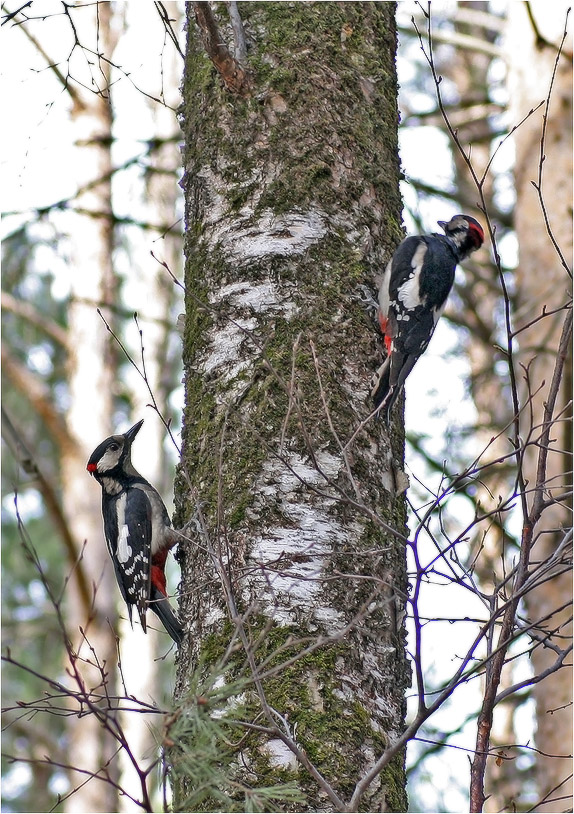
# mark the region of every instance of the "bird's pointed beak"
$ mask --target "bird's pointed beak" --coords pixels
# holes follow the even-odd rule
[[[441,228],[444,231],[446,231],[447,222],[443,221],[438,221],[437,223]]]
[[[124,435],[125,439],[131,444],[139,431],[145,420],[142,419],[130,428]]]

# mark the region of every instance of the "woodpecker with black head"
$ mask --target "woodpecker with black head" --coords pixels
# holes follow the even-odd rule
[[[379,291],[379,321],[387,352],[387,357],[373,378],[371,396],[378,411],[389,423],[391,410],[416,362],[426,349],[445,306],[454,281],[456,265],[482,246],[484,239],[483,227],[472,216],[458,214],[448,222],[439,221],[438,225],[444,230],[444,235],[434,233],[430,235],[410,236],[401,242],[386,268]]]
[[[172,528],[166,508],[158,492],[134,468],[131,461],[131,446],[143,423],[143,419],[122,435],[113,435],[106,439],[93,451],[86,468],[102,487],[102,509],[105,537],[120,590],[128,608],[130,622],[132,622],[132,609],[135,604],[144,632],[146,632],[146,612],[149,607],[155,612],[174,641],[179,644],[183,637],[183,627],[175,616],[167,597],[165,563],[170,549],[177,543],[179,538]]]

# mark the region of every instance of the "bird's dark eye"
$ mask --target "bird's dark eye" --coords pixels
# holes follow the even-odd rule
[[[117,451],[119,449],[119,445],[115,443],[111,443],[109,447],[109,450],[113,451]]]

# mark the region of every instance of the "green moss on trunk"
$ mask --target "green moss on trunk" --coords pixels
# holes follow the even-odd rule
[[[263,681],[268,703],[294,726],[299,743],[344,800],[372,758],[379,755],[404,722],[404,690],[408,683],[402,627],[395,624],[406,592],[405,545],[356,507],[361,502],[398,532],[405,534],[405,503],[384,487],[383,468],[403,463],[402,433],[392,434],[392,455],[382,424],[365,426],[349,448],[350,477],[341,459],[341,448],[370,410],[365,401],[370,376],[381,356],[380,340],[355,295],[358,283],[371,284],[401,237],[396,95],[394,3],[247,3],[239,5],[247,36],[254,91],[246,99],[226,91],[203,50],[190,14],[182,113],[185,136],[186,251],[185,406],[182,461],[176,487],[177,523],[194,515],[199,500],[205,533],[180,550],[183,576],[181,610],[193,629],[180,661],[177,693],[184,698],[191,668],[217,662],[235,632],[213,558],[224,566],[248,635],[256,642],[255,662],[273,671],[295,648],[332,629],[329,613],[343,624],[363,614],[347,635],[310,651]],[[297,512],[309,517],[320,545],[319,609],[259,582],[261,569],[293,579],[318,556],[313,550],[283,552],[273,543],[302,521]],[[264,785],[292,776],[306,794],[309,810],[325,809],[325,795],[306,771],[276,764],[263,735],[251,735],[245,741],[246,782]],[[364,800],[365,809],[406,810],[403,758],[395,760]],[[241,702],[246,721],[260,714],[258,695],[249,690]],[[324,478],[319,461],[341,461],[336,473]],[[383,698],[389,714],[368,706],[370,696]],[[222,3],[221,36],[231,41]],[[227,668],[229,680],[239,663],[235,655]],[[270,553],[263,566],[259,560],[269,538]],[[294,464],[308,474],[298,480],[293,474]],[[323,526],[330,525],[338,532],[321,537]],[[306,642],[279,652],[288,640]],[[376,652],[376,672],[368,659]]]

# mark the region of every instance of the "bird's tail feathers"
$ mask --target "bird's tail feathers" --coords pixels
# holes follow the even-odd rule
[[[138,602],[134,603],[128,602],[126,603],[128,611],[129,619],[132,630],[133,630],[133,609],[135,605],[138,614],[143,631],[146,632],[146,622],[147,602],[143,601],[145,602],[139,603]]]
[[[379,368],[371,381],[372,390],[371,394],[375,407],[379,410],[378,414],[383,416],[386,423],[390,423],[390,413],[404,385],[406,378],[412,369],[417,358],[399,352],[394,348],[391,353]]]
[[[152,584],[151,591],[151,597],[149,601],[149,608],[158,616],[164,627],[174,641],[179,645],[183,639],[184,632],[184,628],[176,617],[167,597]]]
[[[388,357],[378,369],[371,380],[371,397],[376,407],[378,407],[385,399],[388,394],[390,386],[390,371],[391,373],[390,357]]]

